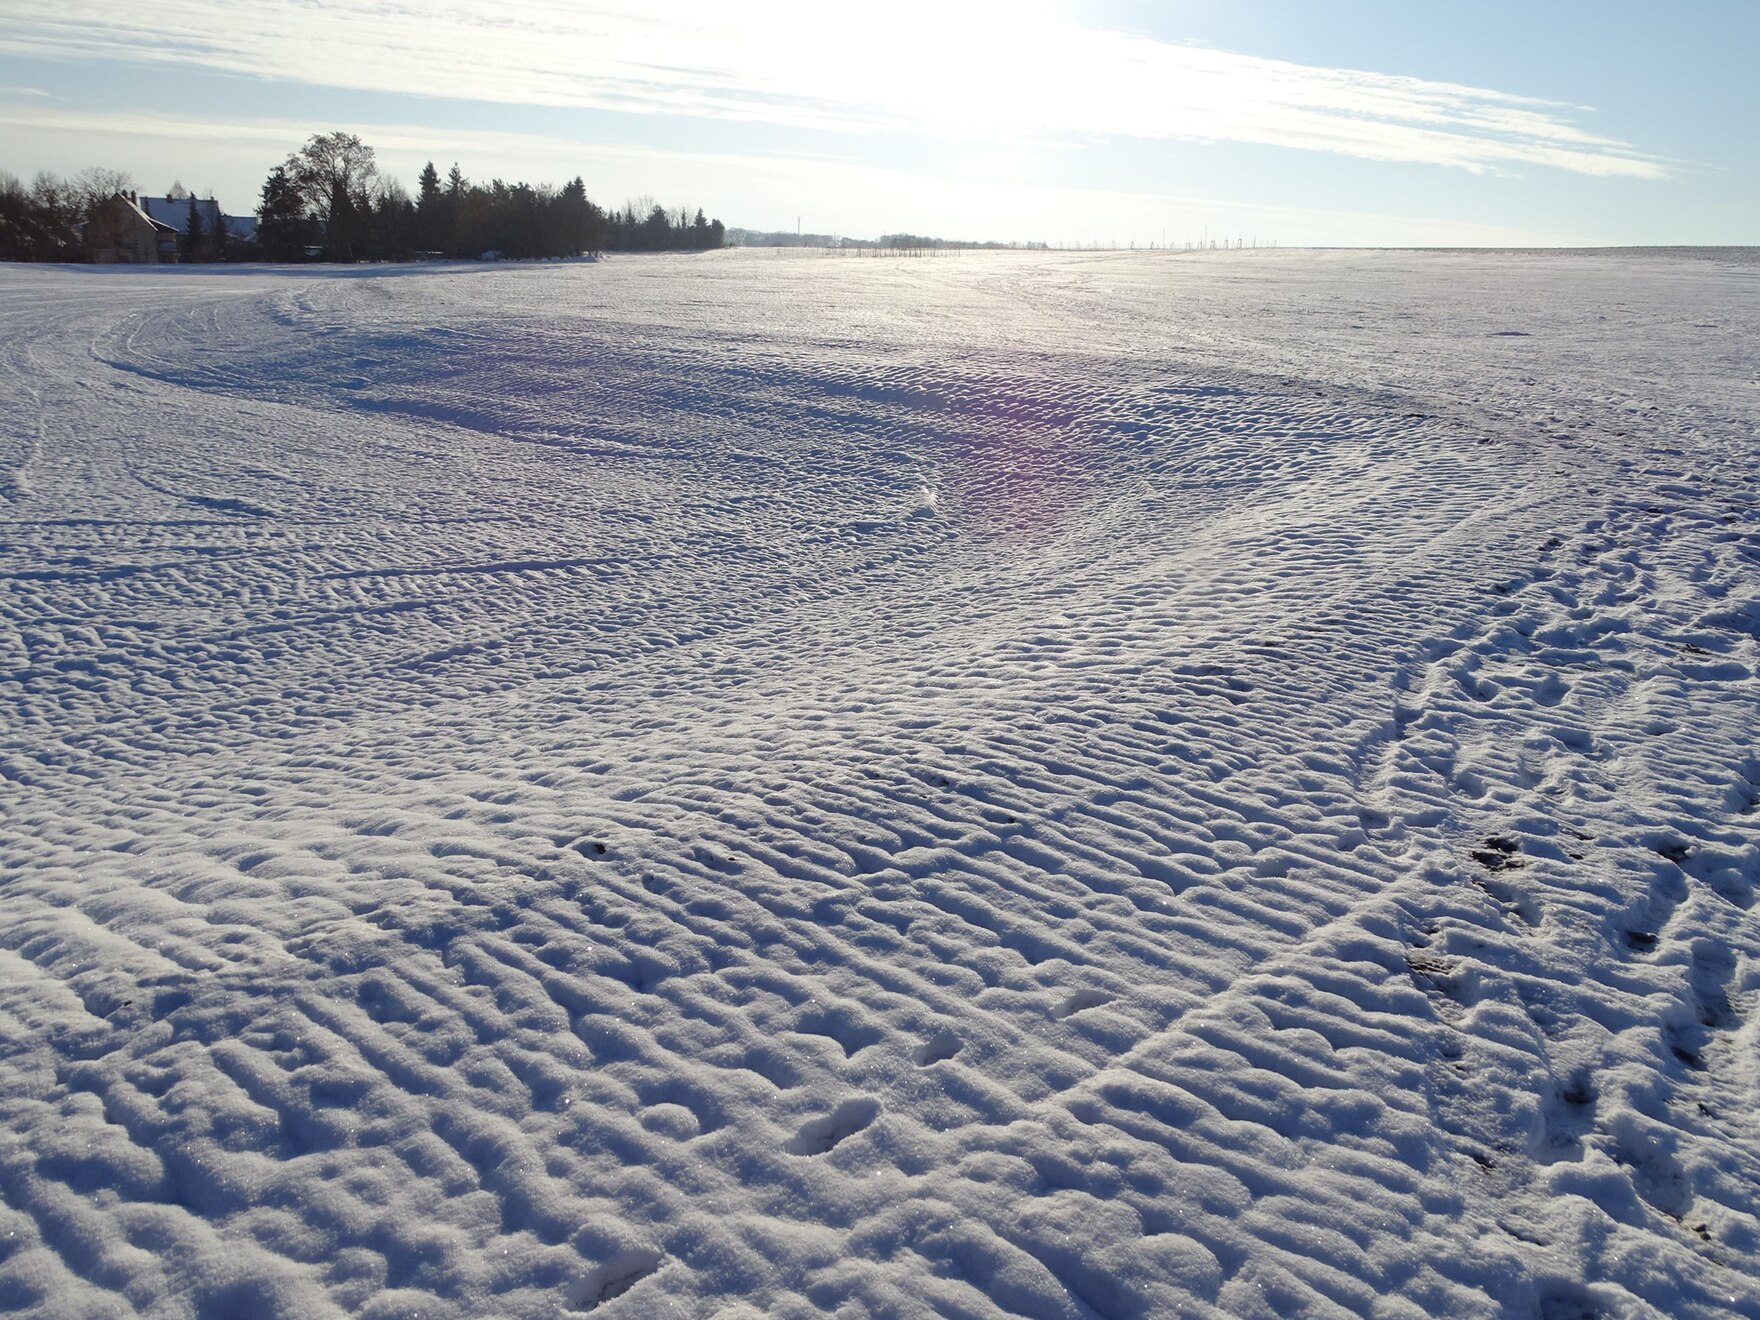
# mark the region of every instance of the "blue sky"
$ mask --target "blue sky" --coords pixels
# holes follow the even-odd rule
[[[312,132],[344,127],[376,146],[382,167],[409,186],[426,158],[475,176],[560,182],[578,173],[604,204],[644,196],[705,209],[734,225],[871,235],[899,229],[978,238],[1147,243],[1224,236],[1297,244],[1612,244],[1760,242],[1760,93],[1750,64],[1760,47],[1760,2],[1727,0],[1660,6],[1617,0],[1478,0],[1473,5],[1361,0],[1010,0],[893,0],[882,7],[784,1],[618,0],[166,0],[131,8],[106,0],[0,0],[0,167],[22,176],[98,165],[126,169],[143,191],[161,192],[175,179],[239,212],[252,210],[264,174]]]

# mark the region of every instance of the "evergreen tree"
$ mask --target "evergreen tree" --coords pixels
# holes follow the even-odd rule
[[[0,171],[0,261],[33,261],[57,259],[58,253],[53,234],[53,218],[45,214],[34,195],[14,176]]]
[[[187,262],[194,262],[204,259],[206,255],[206,244],[202,216],[197,199],[191,196],[188,202],[188,209],[185,229],[180,241],[181,257]]]
[[[609,219],[607,213],[589,200],[587,204],[588,217],[587,224],[588,241],[586,245],[587,252],[596,254],[603,251],[609,245],[610,233]]]
[[[444,224],[441,231],[443,241],[437,245],[450,257],[468,256],[468,242],[464,232],[466,228],[469,184],[455,161],[448,173],[443,214]]]
[[[367,222],[368,237],[356,253],[358,257],[371,260],[406,261],[416,257],[419,244],[418,212],[402,187],[394,180],[386,182],[369,204],[362,208],[362,216]]]
[[[284,167],[278,166],[271,173],[263,186],[258,211],[258,242],[267,260],[284,262],[304,259],[309,241],[310,228],[306,219],[304,197]]]
[[[324,229],[324,256],[326,260],[347,263],[355,260],[360,227],[357,207],[344,178],[336,176],[331,183]]]
[[[666,211],[662,206],[654,204],[640,226],[639,240],[641,248],[652,251],[665,250],[671,246],[672,227]]]
[[[586,197],[583,180],[578,176],[565,186],[556,200],[554,208],[557,218],[555,255],[574,255],[595,250],[597,246],[593,230],[593,207]]]
[[[416,202],[418,246],[425,251],[435,251],[444,249],[448,227],[445,221],[446,200],[441,191],[439,177],[433,163],[429,161],[422,170],[418,180],[418,197]]]
[[[225,218],[221,212],[216,199],[211,194],[207,202],[213,206],[213,225],[212,232],[209,236],[209,246],[211,259],[218,262],[225,262],[228,258],[228,249],[231,236],[228,231]]]

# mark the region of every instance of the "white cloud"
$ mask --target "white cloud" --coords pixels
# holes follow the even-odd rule
[[[881,7],[774,0],[677,0],[664,6],[630,0],[502,0],[160,0],[130,9],[108,0],[10,0],[0,50],[41,57],[191,66],[310,84],[528,105],[567,106],[755,121],[855,133],[920,132],[972,141],[1031,142],[1129,138],[1245,142],[1486,172],[1541,165],[1591,175],[1657,178],[1668,172],[1660,162],[1573,123],[1581,108],[1441,82],[1270,60],[1084,27],[1045,0],[892,1]]]

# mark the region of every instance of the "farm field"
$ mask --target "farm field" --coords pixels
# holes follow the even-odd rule
[[[1760,1314],[1760,466],[1760,256],[1724,252],[1008,252],[879,261],[742,250],[583,264],[327,268],[0,268],[0,1309],[41,1317],[836,1317],[1737,1316]]]

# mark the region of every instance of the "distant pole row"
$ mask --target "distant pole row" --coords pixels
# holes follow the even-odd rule
[[[1180,252],[1273,249],[1279,245],[1276,240],[1250,239],[1246,241],[1221,239],[1188,241],[1182,243],[1152,242],[1145,247],[1132,242],[1123,245],[1095,240],[1060,240],[1056,242],[1023,242],[970,244],[950,243],[936,245],[900,246],[863,242],[805,245],[771,245],[774,252],[810,251],[822,256],[845,257],[932,257],[955,256],[972,251],[1035,250],[1080,251],[1171,251]]]
[[[780,252],[810,250],[822,255],[843,256],[938,257],[972,251],[1018,250],[1099,251],[1231,251],[1279,247],[1278,240],[1240,233],[1234,238],[1211,238],[1207,231],[1198,239],[1168,241],[1164,230],[1160,239],[1143,245],[1132,239],[1123,244],[1114,239],[988,242],[969,242],[911,237],[899,239],[863,240],[818,236],[804,242],[798,217],[794,244],[779,235],[772,235],[768,243],[758,242],[753,246],[769,246]]]

